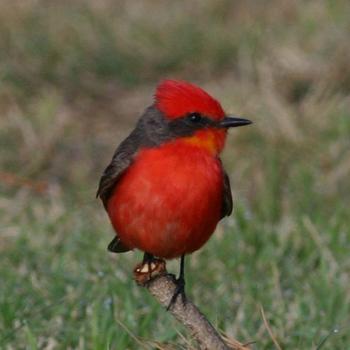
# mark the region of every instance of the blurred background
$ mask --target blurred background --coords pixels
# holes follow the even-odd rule
[[[200,85],[222,102],[225,110],[254,120],[253,126],[231,131],[223,159],[231,179],[235,203],[234,215],[222,223],[208,244],[189,258],[187,267],[188,293],[222,332],[243,342],[255,341],[254,349],[275,349],[268,326],[283,349],[350,349],[350,214],[350,3],[346,1],[242,1],[211,0],[197,1],[78,1],[2,0],[0,6],[0,349],[183,349],[193,346],[184,330],[132,281],[131,270],[141,257],[141,253],[130,253],[117,256],[107,253],[106,247],[114,234],[100,202],[94,198],[99,178],[119,142],[126,137],[145,108],[152,103],[155,86],[163,78],[185,79]],[[176,261],[169,264],[169,269],[177,273]]]

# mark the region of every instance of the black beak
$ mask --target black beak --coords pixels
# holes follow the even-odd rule
[[[219,126],[223,128],[237,127],[247,125],[252,124],[252,121],[245,119],[232,116],[226,116],[224,119],[219,122]]]

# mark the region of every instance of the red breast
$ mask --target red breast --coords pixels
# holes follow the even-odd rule
[[[224,139],[225,135],[217,135],[210,133],[208,142],[208,135],[197,135],[172,141],[155,148],[145,148],[139,151],[133,163],[122,176],[108,203],[108,213],[114,228],[125,245],[131,248],[137,248],[163,258],[173,258],[197,250],[207,241],[214,230],[220,218],[223,187],[223,171],[220,162],[213,152],[217,147],[221,148],[220,139]]]

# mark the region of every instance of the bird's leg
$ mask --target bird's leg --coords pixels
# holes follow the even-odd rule
[[[182,302],[185,306],[186,302],[185,287],[185,255],[181,255],[180,266],[180,271],[179,276],[176,280],[176,287],[173,295],[167,308],[168,311],[176,302],[178,296],[181,295]]]
[[[153,259],[154,261],[154,256],[152,254],[145,252],[144,254],[142,263],[143,265],[147,263],[151,263],[152,261]]]

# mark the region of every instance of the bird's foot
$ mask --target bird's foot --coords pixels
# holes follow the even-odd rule
[[[185,279],[181,276],[175,280],[176,287],[173,294],[171,299],[167,307],[167,311],[168,311],[174,306],[176,302],[178,297],[181,296],[181,300],[183,305],[185,306],[187,300],[185,292]]]
[[[134,278],[138,284],[143,285],[147,284],[150,280],[159,275],[166,273],[166,262],[162,259],[160,259],[152,257],[151,259],[144,260],[144,261],[136,266],[134,270]]]

